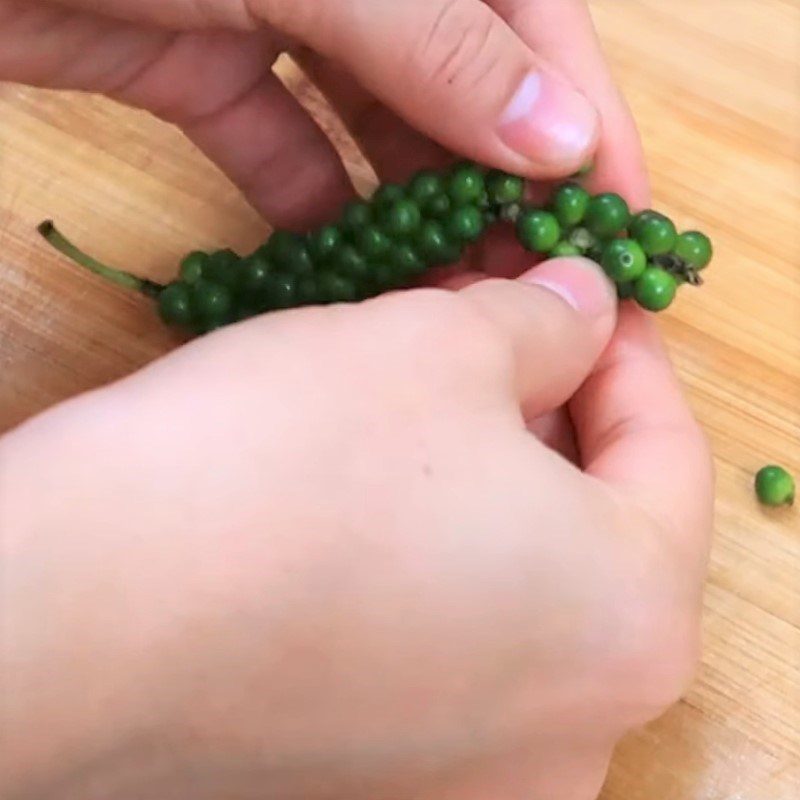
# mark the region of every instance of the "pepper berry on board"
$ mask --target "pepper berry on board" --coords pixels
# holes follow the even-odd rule
[[[591,194],[575,180],[558,185],[543,208],[526,202],[526,181],[521,177],[464,161],[439,172],[428,170],[418,172],[405,184],[384,184],[370,198],[346,204],[339,219],[306,234],[277,230],[255,252],[241,256],[228,249],[211,252],[192,251],[182,260],[175,280],[165,286],[103,264],[77,248],[48,220],[38,230],[51,245],[74,262],[111,281],[155,299],[162,321],[199,335],[262,313],[301,306],[358,301],[410,285],[433,266],[456,264],[491,225],[512,223],[522,247],[546,257],[583,256],[597,261],[616,284],[620,301],[631,300],[651,311],[662,311],[671,305],[680,285],[700,286],[700,273],[712,260],[713,250],[710,238],[697,231],[679,233],[670,218],[648,209],[633,216],[625,199],[614,193]]]
[[[755,478],[755,486],[757,497],[762,504],[770,506],[792,505],[795,498],[795,481],[789,472],[779,465],[768,465],[759,470]]]

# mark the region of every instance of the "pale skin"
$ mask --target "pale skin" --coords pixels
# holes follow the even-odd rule
[[[649,317],[630,307],[619,313],[612,288],[594,265],[577,259],[546,262],[515,280],[485,276],[519,273],[498,243],[445,287],[414,290],[352,306],[286,312],[235,326],[188,345],[122,381],[60,405],[0,438],[0,528],[2,539],[0,794],[15,799],[323,798],[424,800],[593,800],[600,790],[613,747],[624,733],[660,714],[684,692],[697,660],[700,602],[711,526],[713,475],[708,451]],[[329,218],[353,190],[328,143],[269,74],[269,56],[290,46],[335,104],[383,178],[401,178],[421,163],[440,164],[449,149],[538,178],[565,174],[597,151],[596,185],[622,190],[636,207],[648,202],[635,128],[604,67],[582,2],[441,3],[427,39],[418,3],[330,2],[321,23],[303,2],[64,2],[52,5],[0,0],[0,77],[25,83],[103,91],[176,122],[234,179],[270,221],[298,228]],[[565,76],[597,111],[598,130],[571,156],[538,135],[539,147],[521,155],[495,134],[517,77],[542,59]],[[484,43],[461,64],[444,40],[480,7]],[[483,57],[494,66],[470,75],[470,65]],[[398,63],[411,72],[408,82],[396,81]],[[391,29],[396,49],[377,46]],[[430,43],[418,57],[412,43],[421,37]],[[404,40],[415,19],[423,32]]]

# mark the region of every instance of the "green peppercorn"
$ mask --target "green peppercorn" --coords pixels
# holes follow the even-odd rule
[[[630,213],[629,208],[625,200],[617,194],[611,193],[606,193],[592,197],[589,201],[584,220],[584,224],[592,233],[601,238],[611,238],[626,228],[630,220]]]
[[[504,205],[521,201],[524,194],[525,183],[522,178],[497,170],[491,170],[486,177],[485,182],[489,203],[496,205]]]
[[[633,218],[630,227],[630,234],[642,247],[646,255],[651,257],[668,253],[672,250],[676,243],[677,237],[677,231],[672,221],[667,217],[657,212],[649,210],[640,213]]]
[[[390,237],[399,238],[412,235],[420,226],[422,217],[419,207],[413,200],[402,199],[387,207],[381,216],[382,227]]]
[[[298,276],[287,273],[272,273],[268,276],[268,280],[263,294],[267,309],[272,310],[292,308],[295,305],[298,280]]]
[[[422,208],[434,197],[445,194],[445,183],[443,178],[439,173],[429,170],[423,170],[416,173],[412,178],[408,185],[407,192],[408,197]]]
[[[344,276],[357,281],[366,278],[369,274],[369,265],[365,257],[355,246],[346,243],[340,246],[335,253],[331,263],[334,271]]]
[[[379,186],[371,198],[371,205],[375,208],[381,210],[391,207],[405,198],[405,191],[403,187],[397,184],[390,183],[386,183]]]
[[[297,283],[295,298],[297,303],[301,306],[317,305],[324,301],[319,284],[318,275],[302,276]]]
[[[453,254],[454,245],[448,238],[444,228],[439,222],[432,220],[426,220],[422,224],[415,238],[416,247],[420,255],[431,265],[436,264],[449,263]]]
[[[383,258],[391,246],[392,242],[382,230],[375,226],[371,225],[363,228],[355,233],[355,243],[359,250],[367,260],[373,261]]]
[[[447,192],[453,204],[457,206],[472,204],[478,204],[485,190],[485,180],[482,170],[472,163],[466,162],[455,166],[449,176],[447,183]]]
[[[317,277],[320,294],[326,302],[334,303],[347,302],[354,302],[357,298],[357,293],[355,283],[351,280],[338,274],[330,272],[322,272]]]
[[[647,267],[647,258],[640,244],[632,239],[614,239],[606,245],[601,256],[601,263],[607,275],[616,283],[627,283],[635,281],[640,277]]]
[[[398,274],[404,277],[405,279],[421,275],[426,271],[426,264],[420,257],[415,248],[409,243],[399,243],[392,246],[387,256],[387,263]]]
[[[183,282],[175,282],[163,288],[158,297],[158,311],[161,318],[166,324],[189,325],[194,318],[190,290]]]
[[[206,325],[213,325],[218,326],[223,324],[227,321],[232,310],[232,296],[230,291],[227,287],[213,283],[202,281],[193,285],[191,301],[196,318]]]
[[[635,283],[634,296],[639,305],[648,310],[656,312],[666,309],[674,300],[677,289],[677,283],[674,277],[667,271],[659,267],[647,267]]]
[[[343,211],[341,221],[341,228],[350,235],[373,222],[373,213],[371,207],[366,203],[362,201],[352,201],[346,205]]]
[[[244,259],[240,271],[240,287],[242,291],[249,294],[263,291],[268,283],[268,277],[271,270],[271,266],[267,259],[262,255],[256,254]]]
[[[673,251],[675,255],[697,270],[701,270],[709,264],[713,256],[713,250],[711,242],[702,232],[690,231],[681,234],[678,238]]]
[[[555,215],[549,212],[537,209],[526,209],[521,214],[517,222],[516,230],[518,239],[527,250],[540,253],[547,253],[558,244],[561,234],[561,228]]]
[[[308,249],[315,262],[320,263],[324,263],[328,261],[342,242],[342,234],[339,228],[335,225],[326,225],[308,235]]]
[[[191,284],[195,283],[204,277],[203,273],[210,260],[209,254],[201,251],[195,251],[188,254],[182,261],[180,267],[180,277],[183,282],[187,284]]]
[[[292,232],[280,230],[276,230],[271,236],[266,246],[270,261],[279,269],[289,274],[302,275],[311,273],[314,269],[314,265],[303,237]]]
[[[582,252],[579,248],[567,241],[560,241],[549,253],[550,258],[581,256]]]
[[[452,210],[453,204],[447,194],[442,193],[432,197],[423,205],[422,210],[424,217],[439,220],[444,220],[448,217]]]
[[[371,277],[369,295],[375,295],[387,291],[399,288],[406,282],[406,278],[397,270],[387,263],[374,265]]]
[[[232,289],[239,281],[240,259],[236,253],[228,249],[211,253],[206,264],[203,269],[203,278],[210,282]]]
[[[783,467],[775,465],[768,465],[759,470],[755,478],[755,490],[761,503],[769,506],[792,505],[795,498],[795,480]]]
[[[482,212],[476,207],[467,205],[453,210],[449,216],[445,224],[446,233],[452,241],[473,242],[477,240],[484,231],[484,221]]]
[[[552,209],[562,227],[569,228],[581,223],[586,215],[591,196],[583,187],[573,183],[568,183],[561,186],[555,191],[551,203]]]

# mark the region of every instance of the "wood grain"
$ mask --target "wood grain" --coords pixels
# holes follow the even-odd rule
[[[663,330],[694,407],[712,440],[718,469],[717,529],[706,601],[704,659],[697,681],[681,703],[647,729],[629,737],[617,751],[603,800],[790,800],[800,788],[800,510],[767,511],[757,506],[750,486],[755,469],[776,460],[800,475],[800,65],[800,3],[786,0],[595,0],[592,7],[615,73],[639,121],[648,155],[656,203],[687,226],[697,225],[712,232],[719,254],[704,291],[685,293],[663,320]],[[60,400],[112,380],[159,356],[176,342],[155,321],[147,303],[67,266],[38,241],[33,227],[50,215],[101,257],[158,279],[171,275],[178,256],[195,245],[251,246],[264,236],[265,227],[225,179],[172,128],[101,99],[2,86],[0,100],[0,431]],[[345,140],[343,150],[361,182],[371,174]]]

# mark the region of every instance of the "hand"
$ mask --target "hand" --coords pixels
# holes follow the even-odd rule
[[[589,799],[597,796],[615,740],[670,705],[684,688],[696,661],[700,600],[710,527],[712,474],[707,449],[645,314],[625,307],[615,338],[616,297],[596,265],[580,260],[548,261],[518,281],[484,280],[456,292],[422,289],[378,298],[357,306],[299,310],[253,320],[196,341],[120,383],[67,403],[27,423],[0,442],[0,503],[4,569],[0,663],[7,700],[0,721],[3,796],[94,798],[318,798],[446,800]],[[569,401],[582,457],[577,468],[531,436],[525,423]]]
[[[646,182],[636,129],[605,65],[584,0],[298,0],[53,0],[0,0],[0,80],[99,92],[148,110],[176,124],[234,180],[273,225],[302,229],[334,218],[354,189],[330,142],[270,70],[280,51],[289,49],[329,96],[384,181],[405,178],[415,169],[449,160],[448,150],[533,177],[565,176],[587,161],[599,143],[594,185],[623,192],[635,206],[648,203]]]

